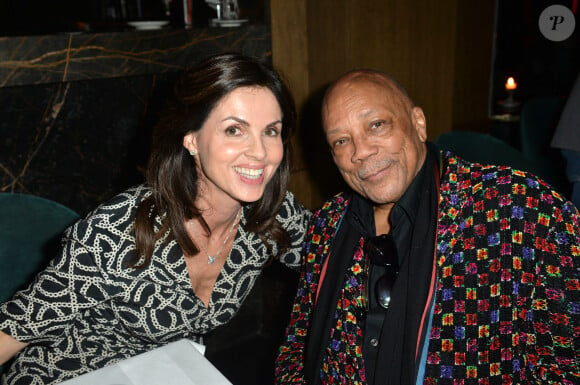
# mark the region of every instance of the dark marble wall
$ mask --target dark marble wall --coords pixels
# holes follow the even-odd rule
[[[0,158],[0,191],[22,192],[43,196],[64,204],[83,214],[118,191],[142,180],[140,170],[147,157],[150,131],[165,96],[180,70],[210,54],[231,50],[269,59],[271,48],[269,30],[266,26],[252,25],[229,29],[179,29],[91,34],[72,34],[0,38]]]
[[[126,21],[147,20],[165,20],[170,21],[173,27],[184,27],[183,2],[188,1],[191,5],[192,26],[196,28],[205,28],[209,26],[209,20],[216,17],[216,11],[207,4],[205,0],[49,0],[1,0],[0,5],[0,36],[44,35],[65,32],[94,31],[132,30]],[[269,0],[238,0],[240,11],[239,18],[251,20],[255,24],[269,24]]]
[[[72,208],[82,215],[121,190],[142,180],[141,170],[148,155],[150,133],[164,99],[180,70],[208,55],[223,51],[237,51],[269,60],[271,53],[270,28],[264,25],[246,25],[238,28],[170,29],[143,31],[44,35],[0,38],[0,191],[29,193],[52,199]],[[208,358],[236,385],[273,384],[273,364],[277,347],[286,323],[296,278],[296,274],[276,263],[264,271],[253,292],[233,321],[212,333],[206,340]]]

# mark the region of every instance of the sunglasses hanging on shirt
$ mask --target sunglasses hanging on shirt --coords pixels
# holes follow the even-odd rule
[[[375,285],[375,295],[380,306],[385,309],[388,309],[390,303],[392,290],[399,271],[398,258],[397,249],[391,234],[384,234],[365,239],[364,248],[364,254],[373,265],[381,266],[385,269],[385,273],[379,278]]]

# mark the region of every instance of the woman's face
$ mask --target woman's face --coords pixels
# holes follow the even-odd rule
[[[183,144],[188,151],[194,150],[200,178],[200,194],[205,199],[218,204],[231,200],[246,202],[254,202],[262,197],[266,184],[270,181],[282,160],[284,151],[281,134],[282,130],[282,111],[274,95],[269,89],[262,87],[241,87],[232,91],[221,99],[212,111],[199,131],[189,133],[184,137]]]

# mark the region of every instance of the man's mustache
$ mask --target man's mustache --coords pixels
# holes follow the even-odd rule
[[[366,163],[357,171],[357,176],[361,179],[365,179],[370,176],[392,165],[395,161],[391,159],[383,159],[381,160],[377,160]]]

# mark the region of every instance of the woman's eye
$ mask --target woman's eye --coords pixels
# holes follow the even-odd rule
[[[340,139],[336,139],[338,140],[333,141],[333,147],[344,145],[346,143],[346,139],[342,138]]]
[[[267,136],[274,137],[279,135],[280,131],[279,128],[275,127],[268,127],[267,129],[266,127],[265,134]]]
[[[234,136],[239,135],[241,131],[240,127],[236,126],[228,126],[225,131],[227,136]]]

